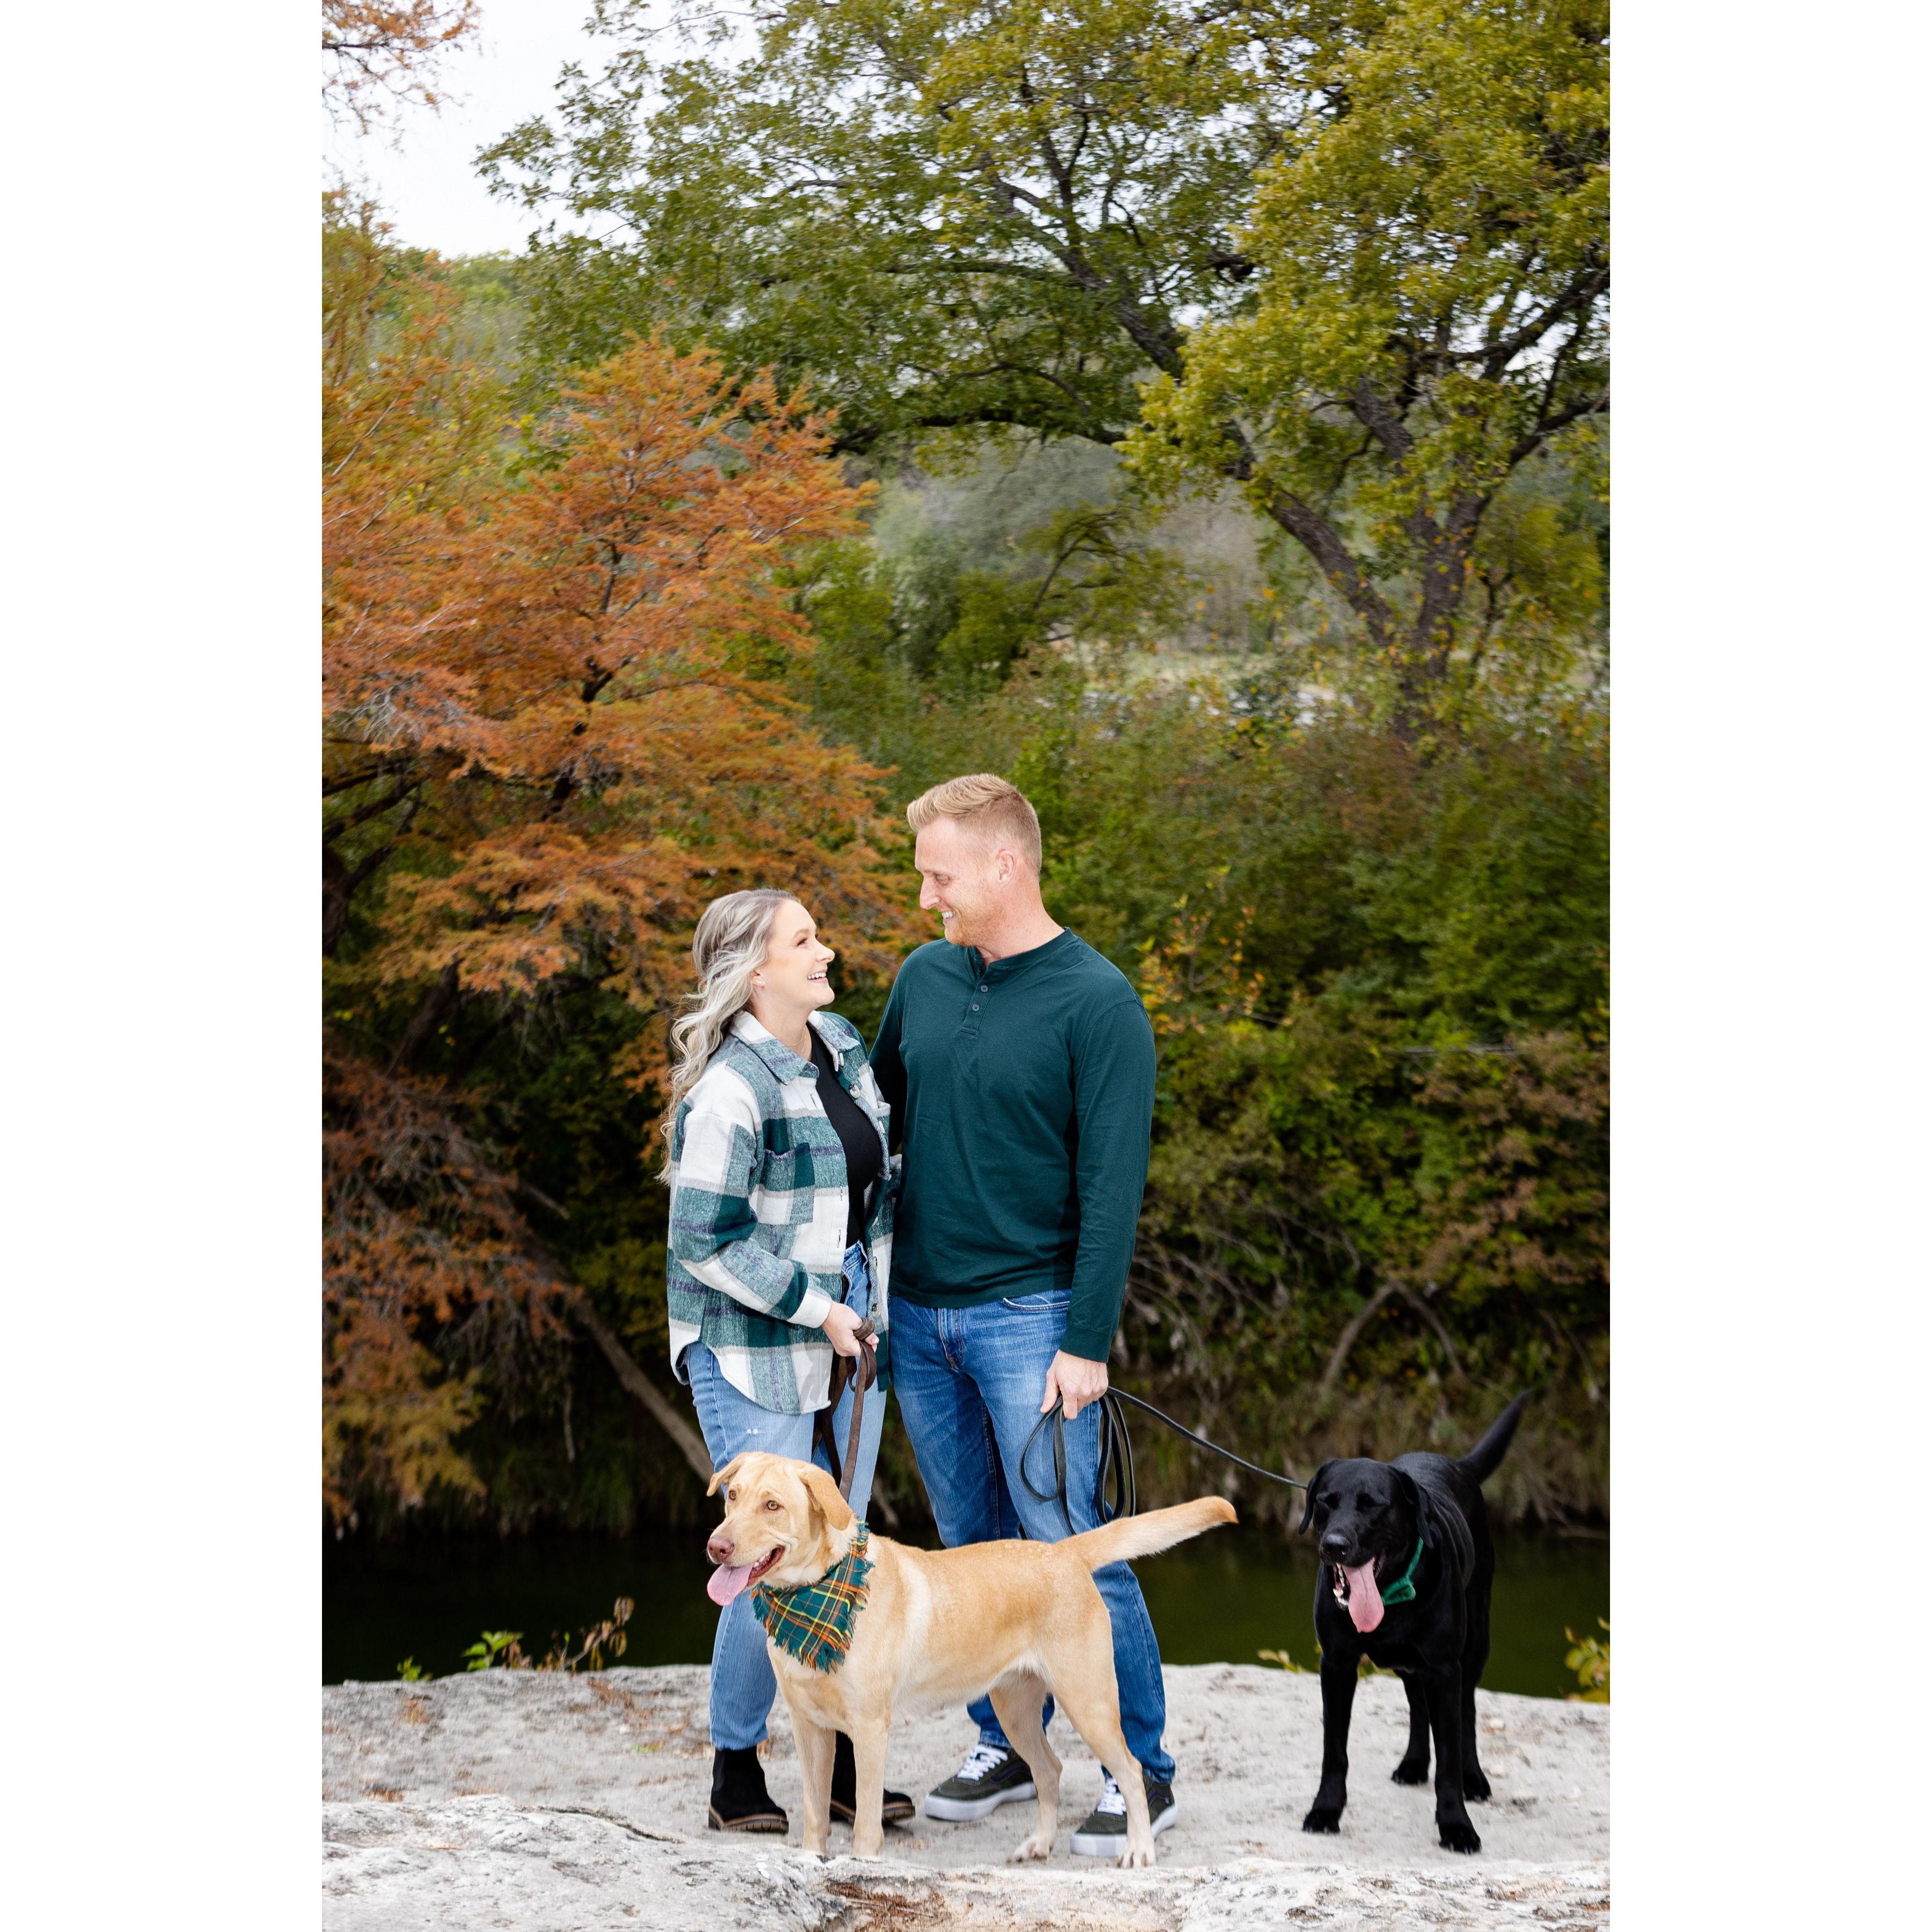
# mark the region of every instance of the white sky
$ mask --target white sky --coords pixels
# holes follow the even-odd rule
[[[351,130],[330,130],[325,116],[324,156],[332,166],[369,185],[394,226],[398,241],[454,255],[520,250],[534,224],[522,208],[493,200],[476,171],[475,154],[520,122],[551,109],[557,77],[566,61],[579,60],[594,74],[616,43],[585,34],[590,0],[482,0],[481,40],[446,62],[442,84],[458,98],[435,115],[418,107],[398,110],[391,122],[402,132],[400,148],[381,130],[360,138]]]

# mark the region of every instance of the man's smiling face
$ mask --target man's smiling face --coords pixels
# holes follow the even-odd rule
[[[920,830],[916,839],[915,862],[922,879],[920,903],[922,909],[940,914],[946,939],[960,946],[976,945],[987,930],[1001,900],[998,851],[980,833],[943,815]]]

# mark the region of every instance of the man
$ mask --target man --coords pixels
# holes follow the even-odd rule
[[[946,1546],[1016,1535],[1054,1541],[1070,1532],[1057,1497],[1052,1448],[1044,1434],[1023,1470],[1022,1452],[1040,1417],[1059,1406],[1065,1415],[1066,1503],[1075,1532],[1094,1527],[1100,1415],[1148,1168],[1156,1060],[1151,1026],[1135,989],[1112,964],[1051,919],[1041,901],[1039,821],[1024,796],[1002,778],[978,774],[936,786],[909,805],[923,908],[940,915],[945,938],[917,949],[900,969],[874,1049],[874,1066],[904,1161],[894,1234],[893,1388]],[[1157,1644],[1137,1580],[1124,1563],[1096,1574],[1112,1624],[1123,1732],[1143,1772],[1154,1832],[1174,1822],[1174,1766],[1162,1746],[1166,1705]],[[1036,1792],[984,1698],[970,1708],[981,1735],[959,1771],[926,1797],[928,1816],[964,1820]],[[1125,1804],[1110,1776],[1096,1810],[1072,1839],[1076,1853],[1118,1857],[1125,1839]]]

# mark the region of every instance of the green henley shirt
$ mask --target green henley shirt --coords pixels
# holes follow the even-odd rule
[[[872,1054],[875,1078],[892,1109],[892,1143],[904,1154],[902,1189],[896,1209],[892,1294],[917,1305],[958,1306],[1068,1288],[1072,1298],[1062,1346],[1068,1354],[1104,1362],[1118,1322],[1148,1169],[1156,1061],[1152,1027],[1137,993],[1118,968],[1070,932],[1042,946],[987,964],[976,951],[940,939],[919,948],[902,965]]]

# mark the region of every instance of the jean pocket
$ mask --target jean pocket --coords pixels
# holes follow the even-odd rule
[[[1002,1298],[1001,1306],[1016,1312],[1030,1313],[1063,1313],[1070,1307],[1070,1290],[1049,1291],[1018,1298]]]

